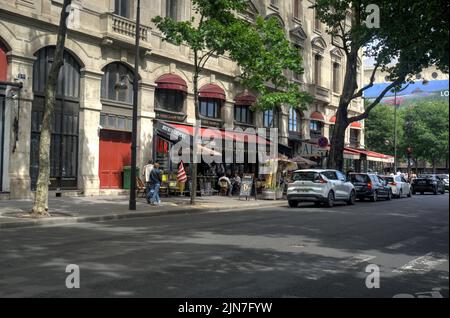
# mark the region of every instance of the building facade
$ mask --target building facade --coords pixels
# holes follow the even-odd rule
[[[72,19],[66,42],[65,63],[60,75],[53,127],[51,150],[51,189],[76,190],[85,195],[96,195],[121,189],[121,171],[130,161],[133,68],[134,62],[135,0],[74,0]],[[293,155],[306,155],[305,146],[314,145],[321,136],[330,137],[344,77],[345,57],[333,44],[323,25],[317,21],[309,0],[255,0],[249,2],[245,18],[252,19],[257,15],[277,18],[294,45],[301,49],[305,72],[302,76],[291,74],[292,80],[297,81],[315,98],[307,110],[301,113],[289,106],[281,105],[278,110],[254,113],[249,109],[254,96],[241,88],[235,80],[237,72],[236,64],[223,55],[211,59],[200,79],[200,111],[204,125],[216,127],[278,127],[280,143],[293,149]],[[62,0],[0,0],[0,82],[1,192],[6,192],[10,198],[29,198],[36,183],[38,168],[39,132],[42,119],[45,81],[53,58]],[[146,161],[167,152],[165,141],[156,138],[156,124],[161,121],[189,126],[195,123],[195,114],[192,77],[193,71],[191,50],[185,46],[175,46],[162,40],[162,36],[150,20],[157,15],[170,16],[178,20],[188,20],[194,15],[190,1],[178,0],[142,0],[140,91],[138,106],[138,165],[142,167]],[[364,123],[355,123],[347,132],[346,140],[349,147],[364,148]],[[363,100],[355,100],[350,107],[350,116],[363,112]],[[360,62],[358,82],[363,83],[363,68]]]

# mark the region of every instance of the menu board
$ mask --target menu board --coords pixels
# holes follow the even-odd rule
[[[251,197],[252,193],[252,190],[254,181],[252,176],[244,176],[241,181],[240,197],[245,197],[247,198]]]

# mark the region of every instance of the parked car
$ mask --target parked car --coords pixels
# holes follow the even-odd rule
[[[291,207],[297,207],[300,202],[313,202],[317,205],[324,204],[329,207],[333,207],[336,201],[341,201],[345,202],[349,205],[354,205],[356,198],[356,192],[352,183],[348,181],[345,175],[341,172],[334,170],[299,170],[293,173],[293,183],[289,184],[287,194],[289,205]]]
[[[407,196],[408,198],[412,197],[412,188],[411,184],[403,177],[398,175],[396,176],[386,176],[382,177],[383,179],[387,181],[388,185],[391,189],[394,198],[402,198],[403,196]]]
[[[445,185],[441,178],[435,175],[429,175],[427,176],[419,176],[418,178],[414,179],[413,184],[412,183],[413,191],[412,189],[413,194],[419,193],[423,194],[427,192],[430,192],[436,195],[441,194],[445,194]]]
[[[388,200],[391,200],[393,195],[391,188],[388,184],[386,180],[382,178],[375,174],[363,173],[352,173],[348,176],[350,180],[354,186],[356,191],[357,198],[361,200],[368,198],[373,202],[379,201],[377,200],[381,198]]]
[[[438,175],[442,180],[444,183],[445,188],[448,192],[449,190],[449,175],[447,174],[441,174],[443,175]]]

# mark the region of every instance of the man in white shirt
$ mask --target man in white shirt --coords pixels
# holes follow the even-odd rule
[[[150,188],[151,179],[150,178],[151,173],[154,168],[154,166],[153,161],[149,160],[147,165],[144,166],[143,171],[143,175],[147,193],[149,192]]]

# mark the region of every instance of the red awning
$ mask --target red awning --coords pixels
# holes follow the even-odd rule
[[[357,128],[362,129],[362,124],[359,122],[353,122],[351,125],[352,128]]]
[[[162,76],[157,80],[156,79],[157,86],[158,88],[165,89],[176,90],[180,91],[187,92],[187,85],[185,81],[179,76],[174,74],[166,74]]]
[[[319,112],[315,111],[317,112],[312,113],[310,117],[311,120],[321,121],[325,121],[325,119],[323,115]]]
[[[224,90],[217,85],[215,84],[210,84],[203,86],[199,91],[199,96],[202,98],[210,98],[215,99],[226,100],[226,95]]]
[[[212,129],[219,134],[225,140],[231,140],[239,142],[256,142],[260,143],[271,144],[267,139],[260,137],[256,135],[236,132],[232,131],[220,130]],[[167,124],[173,127],[178,130],[182,130],[186,132],[192,136],[194,135],[194,127],[192,126],[180,124],[171,123]],[[200,132],[201,136],[206,136],[206,132],[209,128],[200,128]]]
[[[335,117],[334,115],[332,118],[331,116],[330,122],[332,123],[336,123],[337,119],[336,115]]]
[[[394,157],[392,156],[383,154],[368,150],[360,149],[356,149],[348,147],[347,148],[346,146],[345,151],[351,152],[362,155],[366,155],[370,161],[370,159],[377,161],[379,161],[390,162],[394,160]]]
[[[256,96],[247,91],[246,91],[236,96],[235,101],[235,105],[244,106],[249,106],[253,105],[256,101]]]

